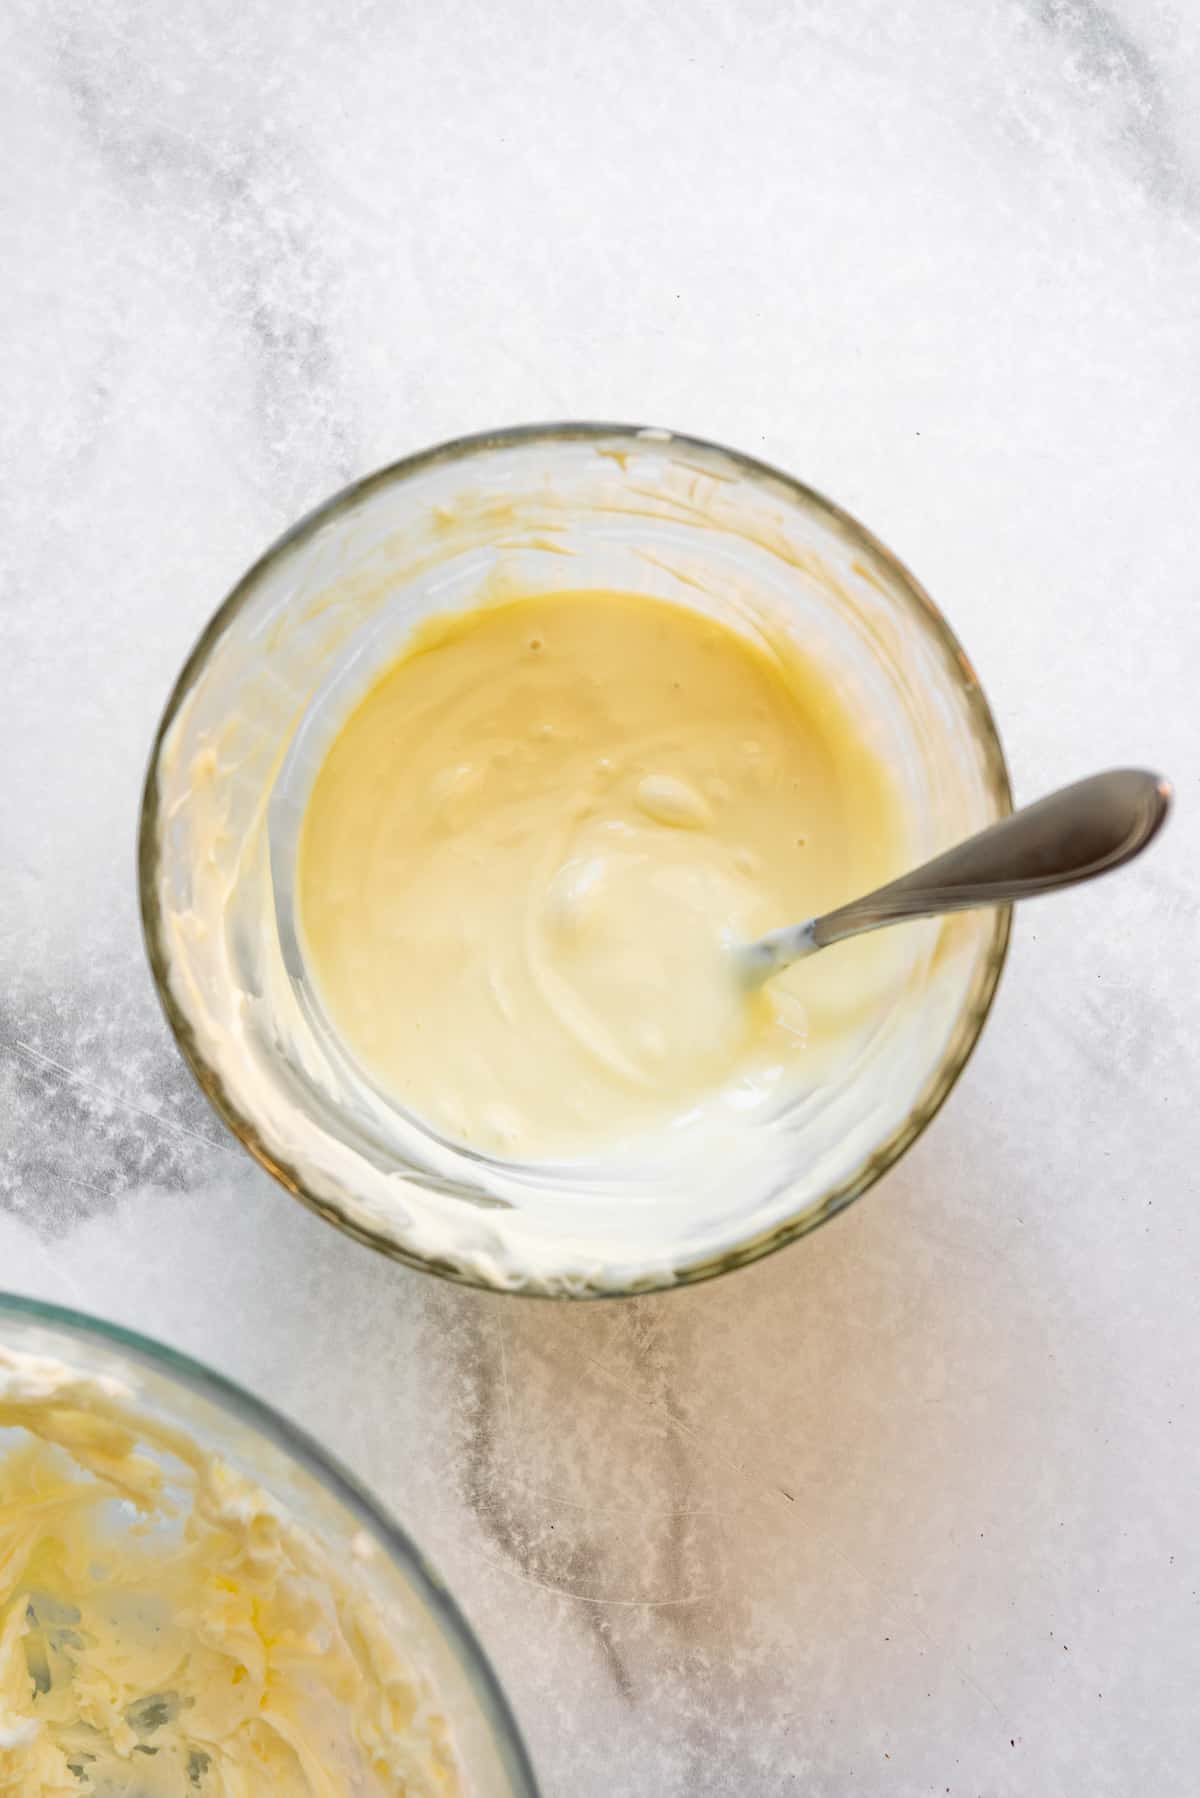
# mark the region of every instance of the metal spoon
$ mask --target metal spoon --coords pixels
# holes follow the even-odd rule
[[[739,972],[747,986],[756,986],[790,964],[842,939],[898,922],[1035,896],[1075,884],[1119,867],[1146,848],[1166,820],[1171,804],[1171,786],[1162,776],[1140,769],[1115,769],[1075,782],[1020,810],[880,889],[800,925],[781,928],[734,951]]]

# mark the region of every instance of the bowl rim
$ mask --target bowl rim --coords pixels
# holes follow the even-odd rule
[[[407,1531],[379,1504],[368,1489],[307,1431],[240,1384],[170,1345],[98,1315],[0,1289],[0,1331],[8,1318],[87,1340],[118,1353],[196,1394],[260,1434],[299,1465],[350,1512],[358,1524],[378,1540],[391,1561],[409,1578],[429,1607],[473,1689],[511,1781],[515,1798],[539,1798],[540,1789],[512,1707],[483,1647],[450,1590]]]
[[[722,1252],[619,1287],[523,1288],[501,1284],[450,1262],[423,1255],[348,1216],[336,1202],[306,1189],[302,1177],[264,1142],[253,1122],[241,1114],[203,1053],[189,1021],[171,988],[159,892],[161,817],[158,768],[164,741],[212,649],[272,563],[378,489],[480,454],[528,445],[623,440],[641,449],[654,442],[726,461],[750,480],[780,484],[790,499],[820,516],[884,566],[919,627],[928,633],[961,689],[983,754],[986,778],[1000,818],[1012,810],[1012,790],[1006,759],[994,716],[973,665],[946,618],[907,566],[852,514],[815,489],[772,464],[710,440],[660,427],[591,421],[556,421],[511,426],[453,438],[397,459],[342,487],[286,528],[247,569],[209,619],[186,658],[167,698],[152,744],[143,785],[137,839],[137,877],[143,941],[160,1004],[183,1057],[218,1116],[258,1163],[301,1203],[356,1240],[405,1265],[472,1288],[520,1297],[618,1299],[686,1288],[751,1263],[802,1238],[856,1201],[899,1161],[941,1109],[971,1058],[993,1004],[1011,938],[1012,907],[997,907],[977,989],[960,1012],[951,1040],[905,1120],[821,1201]]]

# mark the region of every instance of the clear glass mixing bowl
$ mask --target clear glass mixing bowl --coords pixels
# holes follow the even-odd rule
[[[448,1725],[465,1792],[480,1798],[536,1798],[536,1782],[513,1716],[483,1651],[449,1593],[406,1534],[316,1442],[257,1399],[203,1366],[149,1339],[65,1308],[0,1293],[0,1350],[52,1360],[89,1381],[114,1380],[134,1416],[183,1435],[279,1501],[289,1519],[317,1538],[336,1569],[371,1606],[389,1639],[425,1675]],[[0,1460],[26,1436],[24,1429],[0,1425]],[[112,1523],[144,1542],[146,1525],[129,1505],[124,1523]]]
[[[519,1167],[487,1161],[379,1102],[312,1004],[291,914],[291,870],[307,784],[351,698],[421,619],[506,594],[616,587],[706,610],[739,630],[762,609],[841,685],[896,771],[911,817],[914,860],[931,855],[1010,810],[1009,784],[995,725],[972,667],[937,609],[903,566],[849,515],[789,477],[724,448],[664,432],[598,424],[519,428],[450,444],[400,462],[344,490],[293,528],[249,571],[210,622],[169,698],[146,777],[139,847],[140,894],[150,962],[168,1018],[206,1093],[235,1134],[289,1190],[339,1226],[397,1258],[479,1286],[577,1296],[645,1291],[706,1277],[753,1260],[810,1230],[868,1188],[921,1132],[955,1083],[983,1026],[1005,956],[1010,914],[995,909],[904,929],[926,932],[908,987],[847,1074],[773,1119],[754,1181],[736,1166],[704,1183],[681,1158],[640,1174],[597,1166]]]

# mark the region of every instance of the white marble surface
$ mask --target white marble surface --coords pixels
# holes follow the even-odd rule
[[[4,363],[0,443],[0,1284],[81,1305],[162,1335],[255,1387],[333,1446],[412,1527],[449,1576],[497,1661],[554,1798],[716,1798],[727,1793],[1190,1798],[1200,1778],[1198,991],[1200,872],[1196,502],[1200,449],[1200,14],[1190,0],[682,0],[300,0],[297,4],[10,0],[0,21]],[[851,507],[916,568],[969,645],[1000,718],[1021,796],[1112,761],[1151,760],[1175,775],[1180,809],[1166,841],[1135,871],[1024,914],[986,1038],[949,1108],[887,1183],[830,1228],[760,1267],[690,1294],[586,1309],[486,1299],[397,1269],[312,1219],[232,1148],[191,1083],[160,1019],[138,941],[132,846],[141,772],[165,689],[207,615],[248,561],[295,515],[353,475],[423,444],[497,423],[564,416],[643,420],[711,436],[781,463]]]

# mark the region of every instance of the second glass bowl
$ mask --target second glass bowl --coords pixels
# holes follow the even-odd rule
[[[941,616],[911,576],[860,524],[800,483],[731,451],[664,432],[593,424],[511,430],[444,446],[397,464],[345,490],[290,531],[248,573],[210,623],[171,694],[150,762],[140,830],[140,896],[151,964],[169,1020],[206,1093],[240,1139],[292,1192],[343,1228],[400,1259],[479,1286],[577,1296],[647,1291],[705,1277],[752,1260],[809,1230],[866,1190],[922,1131],[962,1071],[991,1003],[1009,935],[1007,911],[964,914],[930,926],[903,1004],[893,1007],[848,1073],[774,1119],[756,1177],[697,1178],[695,1163],[667,1156],[652,1168],[514,1167],[468,1152],[379,1101],[326,1026],[308,988],[291,913],[290,875],[306,789],[353,683],[384,664],[421,620],[504,595],[605,588],[640,592],[706,611],[741,629],[751,608],[762,609],[848,692],[901,781],[920,860],[1005,814],[1011,799],[997,731],[973,670]]]
[[[334,1745],[377,1670],[379,1704],[365,1707],[367,1757],[372,1745],[387,1768],[409,1755],[422,1771],[412,1788],[478,1798],[536,1798],[536,1781],[511,1712],[481,1648],[450,1595],[409,1538],[320,1446],[257,1399],[181,1354],[120,1328],[57,1306],[0,1293],[0,1476],[6,1483],[0,1596],[28,1628],[6,1630],[6,1689],[18,1707],[11,1734],[0,1736],[0,1780],[9,1763],[3,1747],[40,1761],[40,1700],[52,1741],[84,1749],[74,1770],[81,1793],[172,1791],[173,1748],[154,1732],[174,1714],[197,1730],[190,1790],[225,1789],[220,1768],[205,1776],[217,1743],[252,1766],[264,1746],[247,1693],[261,1680],[268,1738],[285,1758],[297,1703],[302,1730],[327,1745],[318,1773],[337,1783]],[[61,1563],[74,1576],[69,1609],[40,1587]],[[117,1787],[103,1772],[116,1748],[125,1777]],[[435,1731],[402,1722],[432,1709],[439,1715]],[[168,1676],[124,1704],[140,1677]],[[28,1718],[18,1668],[30,1664]],[[174,1687],[190,1678],[200,1686],[193,1701]],[[36,1444],[43,1463],[35,1475],[27,1459]],[[424,1771],[429,1741],[445,1745]],[[324,1691],[319,1671],[337,1667]]]

